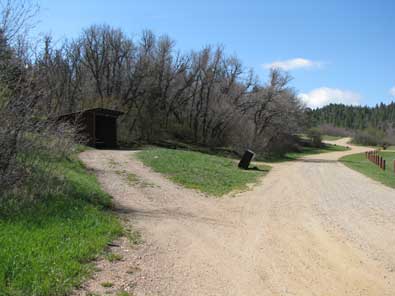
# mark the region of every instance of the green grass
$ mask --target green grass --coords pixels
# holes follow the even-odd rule
[[[338,140],[345,137],[340,136],[323,135],[322,136],[322,140],[329,141],[333,141]],[[311,140],[309,136],[307,134],[301,133],[303,134],[298,134],[298,136],[300,139],[307,140]]]
[[[65,182],[65,186],[47,196],[43,196],[40,202],[28,204],[22,209],[14,212],[9,208],[7,212],[4,207],[0,213],[0,295],[65,295],[82,282],[92,272],[93,266],[89,262],[100,254],[111,240],[122,233],[120,222],[106,209],[111,203],[110,197],[102,191],[94,175],[88,173],[79,161],[64,159],[55,163],[56,175]],[[52,182],[48,179],[49,187]]]
[[[126,228],[124,230],[124,234],[128,239],[130,243],[134,245],[138,245],[143,243],[143,240],[141,235],[140,232]]]
[[[140,178],[135,174],[128,172],[124,170],[118,170],[116,171],[115,171],[117,175],[124,177],[125,181],[131,186],[136,186],[142,188],[151,188],[156,187],[156,185],[150,182],[143,180]]]
[[[118,291],[116,295],[117,296],[133,296],[133,294],[126,291]]]
[[[322,138],[322,140],[327,141],[333,141],[338,140],[344,138],[341,136],[335,136],[327,135],[323,135]]]
[[[242,170],[237,167],[237,163],[232,160],[227,158],[190,151],[165,149],[158,148],[141,151],[137,154],[144,164],[151,167],[156,171],[162,173],[175,182],[189,188],[197,189],[208,194],[216,196],[221,196],[234,190],[244,190],[248,188],[246,184],[257,182],[258,178],[264,175],[270,170],[270,166],[262,166],[256,170]]]
[[[120,254],[113,253],[109,253],[105,256],[108,261],[111,262],[121,261],[123,258],[124,257]]]
[[[365,175],[390,187],[395,188],[395,176],[393,164],[395,159],[395,152],[380,152],[379,155],[383,157],[386,161],[386,165],[387,167],[385,171],[382,170],[377,166],[365,158],[365,154],[363,153],[346,156],[340,159],[346,166],[359,172]]]
[[[289,152],[282,156],[275,156],[277,155],[266,157],[260,160],[267,162],[280,162],[297,160],[298,159],[305,156],[323,153],[333,152],[340,151],[345,151],[349,150],[349,148],[344,146],[338,145],[329,144],[325,144],[323,147],[319,148],[309,147],[305,146],[301,147],[300,151],[298,152]]]
[[[106,288],[110,288],[113,287],[113,283],[111,282],[105,282],[101,283],[101,286]]]

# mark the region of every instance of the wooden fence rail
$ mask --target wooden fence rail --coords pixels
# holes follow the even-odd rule
[[[377,150],[373,150],[375,151],[371,151],[365,152],[365,154],[366,158],[381,169],[385,171],[386,169],[386,161],[383,157],[379,155],[379,151]],[[394,168],[394,173],[395,171],[395,159],[393,164]]]

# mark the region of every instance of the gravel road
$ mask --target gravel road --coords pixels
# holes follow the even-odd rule
[[[386,187],[346,167],[337,161],[343,155],[366,151],[367,148],[351,146],[351,151],[327,153],[306,157],[298,161],[276,164],[271,172],[249,191],[216,199],[179,186],[141,164],[130,151],[115,151],[93,150],[82,153],[81,158],[89,168],[95,171],[104,189],[114,197],[116,209],[126,225],[132,225],[141,232],[144,243],[133,247],[122,238],[112,250],[123,255],[122,261],[110,263],[105,260],[98,260],[99,271],[75,295],[84,295],[88,291],[114,293],[120,289],[131,291],[136,295],[194,296],[199,295],[253,296],[258,295],[318,295],[322,296],[361,295],[389,296],[395,295],[395,190]],[[108,280],[115,285],[111,288],[103,288],[100,283]],[[347,139],[341,139],[337,144],[345,144]],[[135,174],[136,178],[127,178],[130,173]]]

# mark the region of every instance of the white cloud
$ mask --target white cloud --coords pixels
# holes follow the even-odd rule
[[[391,88],[389,92],[390,95],[394,97],[395,97],[395,86]]]
[[[315,108],[321,107],[330,103],[342,103],[348,105],[356,105],[360,103],[361,95],[355,92],[351,91],[325,87],[321,87],[313,90],[307,93],[303,93],[298,96],[303,100],[308,107]]]
[[[292,59],[280,61],[275,61],[269,64],[263,64],[264,68],[268,69],[272,69],[276,68],[287,71],[296,69],[307,68],[316,68],[321,66],[322,64],[321,62],[315,61],[310,60],[302,58],[294,58],[296,59]]]

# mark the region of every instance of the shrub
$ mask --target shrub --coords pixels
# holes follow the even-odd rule
[[[311,128],[313,129],[308,130],[307,135],[310,140],[311,140],[312,146],[317,148],[322,147],[323,143],[322,142],[322,135],[319,129],[315,128]]]
[[[323,124],[318,127],[319,131],[324,135],[339,137],[348,137],[353,135],[352,131],[345,129],[347,128],[337,127],[330,124]]]
[[[356,131],[354,136],[352,142],[356,144],[371,146],[380,146],[387,145],[385,138],[385,134],[383,131],[373,128],[366,128],[368,129],[357,131]]]
[[[43,196],[49,188],[45,179],[43,181],[44,176],[51,176],[50,171],[54,169],[53,164],[53,159],[61,159],[71,155],[74,151],[77,138],[77,132],[75,128],[64,123],[60,123],[41,114],[41,110],[35,105],[40,101],[40,97],[28,82],[19,84],[18,88],[11,91],[4,87],[0,88],[0,206],[6,202],[6,198],[13,196],[32,200],[37,196]],[[53,186],[50,190],[57,190]]]

